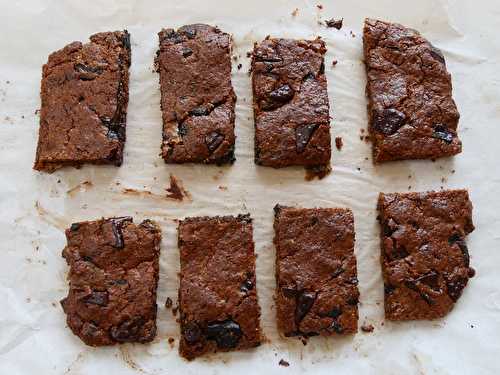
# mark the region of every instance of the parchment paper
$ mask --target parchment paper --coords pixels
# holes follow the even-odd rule
[[[499,211],[500,169],[498,165],[500,101],[499,79],[500,45],[498,35],[500,4],[497,0],[343,1],[273,1],[269,0],[177,1],[24,1],[0,0],[0,250],[0,374],[221,374],[279,373],[382,374],[498,374],[500,370],[500,226]],[[368,16],[399,22],[419,30],[443,51],[453,79],[454,93],[461,115],[459,131],[464,152],[453,158],[436,161],[407,161],[372,167],[371,146],[359,138],[367,123],[361,31],[363,19]],[[163,234],[160,280],[158,291],[158,336],[152,344],[101,348],[86,347],[65,325],[65,317],[58,301],[67,294],[67,266],[60,254],[65,242],[63,230],[72,222],[119,215],[133,215],[136,222],[148,217],[161,223]],[[126,148],[123,167],[87,166],[79,170],[65,169],[49,175],[32,171],[37,135],[41,67],[50,53],[75,40],[85,41],[95,32],[127,28],[132,34],[132,60]],[[469,188],[473,204],[476,229],[468,238],[472,265],[478,272],[449,316],[440,321],[394,324],[383,320],[383,289],[379,260],[379,242],[375,208],[378,191],[420,191],[444,188]],[[266,342],[257,350],[206,357],[189,363],[178,357],[179,327],[170,311],[163,308],[167,295],[176,301],[179,266],[175,219],[195,215],[234,214],[250,212],[254,220],[254,235],[257,254],[257,285]],[[273,206],[277,203],[292,205],[352,207],[355,215],[357,255],[361,297],[360,323],[373,324],[376,331],[339,339],[312,338],[307,346],[294,339],[281,339],[276,330],[273,297],[274,289]],[[158,77],[153,71],[153,60],[157,47],[157,32],[163,27],[176,27],[197,21],[216,25],[234,36],[233,82],[238,99],[236,125],[236,163],[230,167],[165,165],[158,155],[161,136]],[[253,160],[253,126],[248,51],[267,35],[309,39],[319,35],[327,42],[326,69],[332,116],[332,137],[343,137],[344,148],[332,153],[333,173],[322,181],[305,182],[302,168],[278,170],[255,166]],[[192,198],[179,203],[164,198],[170,172],[182,181]],[[331,17],[344,18],[343,30],[328,29],[317,22]],[[291,364],[287,368],[277,365],[282,358]],[[134,189],[142,192],[124,194],[124,189]],[[167,341],[169,337],[176,339],[172,347]]]

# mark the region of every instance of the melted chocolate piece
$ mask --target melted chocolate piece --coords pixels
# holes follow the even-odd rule
[[[222,322],[217,322],[209,323],[207,327],[206,332],[207,339],[216,341],[218,347],[221,348],[227,349],[236,347],[243,333],[240,328],[240,327],[235,321],[231,320],[226,320]]]
[[[297,126],[296,131],[296,147],[297,153],[301,153],[305,151],[307,145],[311,139],[315,131],[318,127],[318,124],[307,124],[305,125],[301,125]]]
[[[385,109],[381,112],[375,114],[373,122],[373,127],[375,131],[382,133],[386,135],[391,135],[397,132],[401,126],[405,124],[406,117],[403,113],[393,108],[388,108],[390,109]]]

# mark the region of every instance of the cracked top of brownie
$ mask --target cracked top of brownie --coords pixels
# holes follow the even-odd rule
[[[260,309],[257,301],[255,271],[255,258],[250,215],[241,215],[237,217],[230,216],[218,217],[200,217],[188,218],[180,222],[178,230],[178,241],[181,261],[179,299],[181,331],[180,354],[188,360],[209,352],[236,350],[258,346],[260,342],[260,327],[259,323]]]
[[[183,163],[187,162],[204,163],[230,163],[234,161],[234,124],[235,116],[234,111],[236,99],[231,82],[231,36],[212,26],[200,24],[182,26],[176,31],[172,29],[163,29],[159,34],[160,47],[155,61],[160,77],[161,103],[163,126],[162,156],[167,163]]]
[[[276,272],[277,290],[276,294],[278,327],[285,336],[305,336],[357,333],[359,292],[357,286],[358,282],[354,246],[355,236],[353,215],[349,209],[331,208],[322,208],[308,209],[288,207],[277,205],[275,209],[275,219],[274,224],[275,234],[274,241],[276,248]]]
[[[363,33],[364,53],[367,75],[367,85],[369,128],[373,146],[374,163],[394,160],[435,158],[453,155],[461,152],[462,146],[457,134],[459,114],[452,96],[451,77],[447,70],[443,54],[416,31],[398,24],[366,19]]]
[[[467,284],[469,278],[474,276],[474,271],[469,265],[469,255],[465,240],[466,235],[474,230],[472,219],[472,206],[466,190],[451,190],[437,192],[380,194],[378,203],[379,219],[381,226],[381,258],[385,288],[385,317],[391,320],[435,319],[445,316],[453,307]]]
[[[130,37],[127,31],[97,33],[91,37],[89,43],[74,42],[49,56],[47,64],[43,66],[39,139],[34,169],[50,172],[65,165],[78,166],[85,163],[99,164],[104,163],[121,165],[123,156],[123,146],[125,139],[126,116],[128,100],[128,83],[129,77],[128,68],[131,60]]]
[[[127,342],[148,342],[154,339],[156,332],[156,292],[158,280],[161,231],[152,221],[145,221],[136,226],[130,217],[120,217],[72,224],[66,231],[67,245],[63,251],[63,256],[70,267],[68,278],[70,286],[68,295],[60,302],[67,316],[67,323],[73,333],[81,338],[87,345],[98,346]]]
[[[297,40],[268,38],[254,46],[252,57],[252,76],[255,129],[255,160],[257,164],[274,167],[282,167],[294,165],[329,167],[331,150],[329,116],[329,107],[326,78],[324,72],[324,55],[326,51],[325,43],[321,39],[309,40]]]

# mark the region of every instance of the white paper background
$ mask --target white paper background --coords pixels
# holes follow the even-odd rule
[[[193,1],[24,1],[0,0],[0,302],[0,374],[55,374],[116,373],[125,374],[314,373],[351,374],[494,374],[500,372],[500,245],[498,140],[500,136],[499,42],[500,6],[499,1],[439,0],[322,1],[322,12],[310,1]],[[418,29],[445,53],[461,118],[459,132],[463,142],[463,153],[448,160],[398,162],[373,168],[371,160],[371,145],[359,140],[360,129],[366,128],[366,103],[361,28],[365,16],[395,21]],[[63,229],[73,221],[132,214],[136,221],[149,217],[158,221],[163,228],[160,281],[158,292],[158,337],[151,345],[127,345],[111,348],[88,348],[65,327],[65,317],[58,302],[67,293],[67,267],[60,254],[65,244]],[[472,263],[477,272],[451,314],[441,321],[396,324],[384,321],[378,234],[375,208],[378,191],[407,191],[410,184],[413,191],[454,187],[470,188],[477,230],[468,237]],[[129,110],[124,164],[121,168],[88,166],[79,170],[65,169],[48,176],[32,170],[38,130],[39,91],[41,68],[49,53],[75,40],[85,41],[94,32],[127,28],[132,34],[132,57]],[[163,307],[167,295],[176,301],[178,262],[175,218],[196,215],[235,214],[249,211],[254,219],[259,300],[262,307],[262,328],[269,341],[254,351],[217,355],[188,363],[177,356],[179,327],[171,313]],[[282,339],[277,335],[272,297],[274,291],[273,206],[277,203],[307,206],[332,206],[351,207],[355,213],[357,259],[361,294],[360,321],[374,324],[376,332],[347,338],[311,339],[307,347],[293,339]],[[238,97],[236,127],[237,136],[236,163],[231,167],[165,165],[158,155],[161,135],[158,76],[152,71],[158,32],[162,27],[174,27],[197,22],[213,24],[234,35],[236,61],[233,65],[233,83]],[[273,170],[253,165],[253,127],[247,53],[254,43],[268,35],[307,39],[320,35],[327,43],[326,69],[332,116],[332,136],[343,136],[344,149],[332,153],[334,172],[322,181],[305,182],[303,169]],[[179,203],[164,198],[169,172],[180,178],[193,200]],[[332,17],[345,17],[342,31],[318,26],[318,20]],[[123,195],[123,188],[153,191],[154,195]],[[291,363],[287,369],[277,365],[282,357]],[[167,342],[168,337],[176,338],[172,349]],[[297,17],[290,16],[295,7],[299,9]],[[330,67],[333,59],[340,61],[335,68]],[[91,180],[91,186],[78,184]]]

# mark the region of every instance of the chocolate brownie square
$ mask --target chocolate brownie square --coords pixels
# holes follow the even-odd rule
[[[39,136],[34,169],[51,172],[64,166],[78,167],[85,163],[122,165],[123,149],[126,137],[126,120],[128,97],[129,68],[131,57],[129,32],[121,31],[99,33],[91,36],[89,43],[74,42],[49,56],[48,61],[43,67],[41,86],[41,106]]]
[[[254,46],[251,63],[255,128],[255,164],[277,168],[292,166],[303,166],[314,171],[321,177],[327,174],[330,170],[331,142],[330,138],[329,107],[326,76],[324,70],[324,55],[326,51],[325,43],[321,39],[309,40],[297,40],[268,38]]]
[[[162,156],[166,163],[211,163],[222,164],[235,162],[234,154],[235,136],[234,131],[236,98],[231,82],[231,37],[217,28],[203,24],[185,25],[176,31],[172,29],[163,29],[159,34],[159,49],[156,59],[156,66],[160,76],[161,105],[163,124]]]
[[[461,152],[462,146],[457,134],[459,114],[452,96],[452,88],[451,77],[447,70],[443,54],[416,31],[400,25],[371,19],[366,19],[364,27],[363,40],[367,79],[368,112],[370,137],[373,143],[374,163],[406,159],[433,159],[457,154]]]
[[[136,226],[131,217],[121,217],[72,224],[66,231],[67,244],[62,254],[70,267],[69,276],[69,294],[60,302],[67,317],[67,323],[71,330],[86,344],[92,346],[112,345],[117,343],[132,342],[146,343],[152,341],[156,334],[156,293],[158,281],[161,231],[153,222],[147,220]]]
[[[469,255],[465,237],[474,230],[472,219],[472,205],[466,190],[450,190],[437,192],[380,194],[378,202],[379,218],[381,225],[381,259],[385,289],[385,315],[387,319],[396,320],[434,319],[443,317],[450,311],[461,295],[469,279],[474,276],[474,271],[469,265]]]
[[[189,360],[209,352],[240,350],[260,345],[260,308],[257,300],[255,274],[255,258],[250,215],[241,215],[237,217],[230,216],[202,217],[188,218],[180,222],[178,229],[178,241],[181,262],[179,299],[181,334],[179,350],[181,355]]]
[[[274,227],[275,232],[274,243],[276,248],[277,318],[279,331],[286,336],[313,336],[317,335],[328,336],[338,334],[351,334],[357,332],[359,295],[356,262],[354,251],[355,234],[353,214],[350,209],[332,208],[320,208],[308,209],[287,207],[276,205]]]

